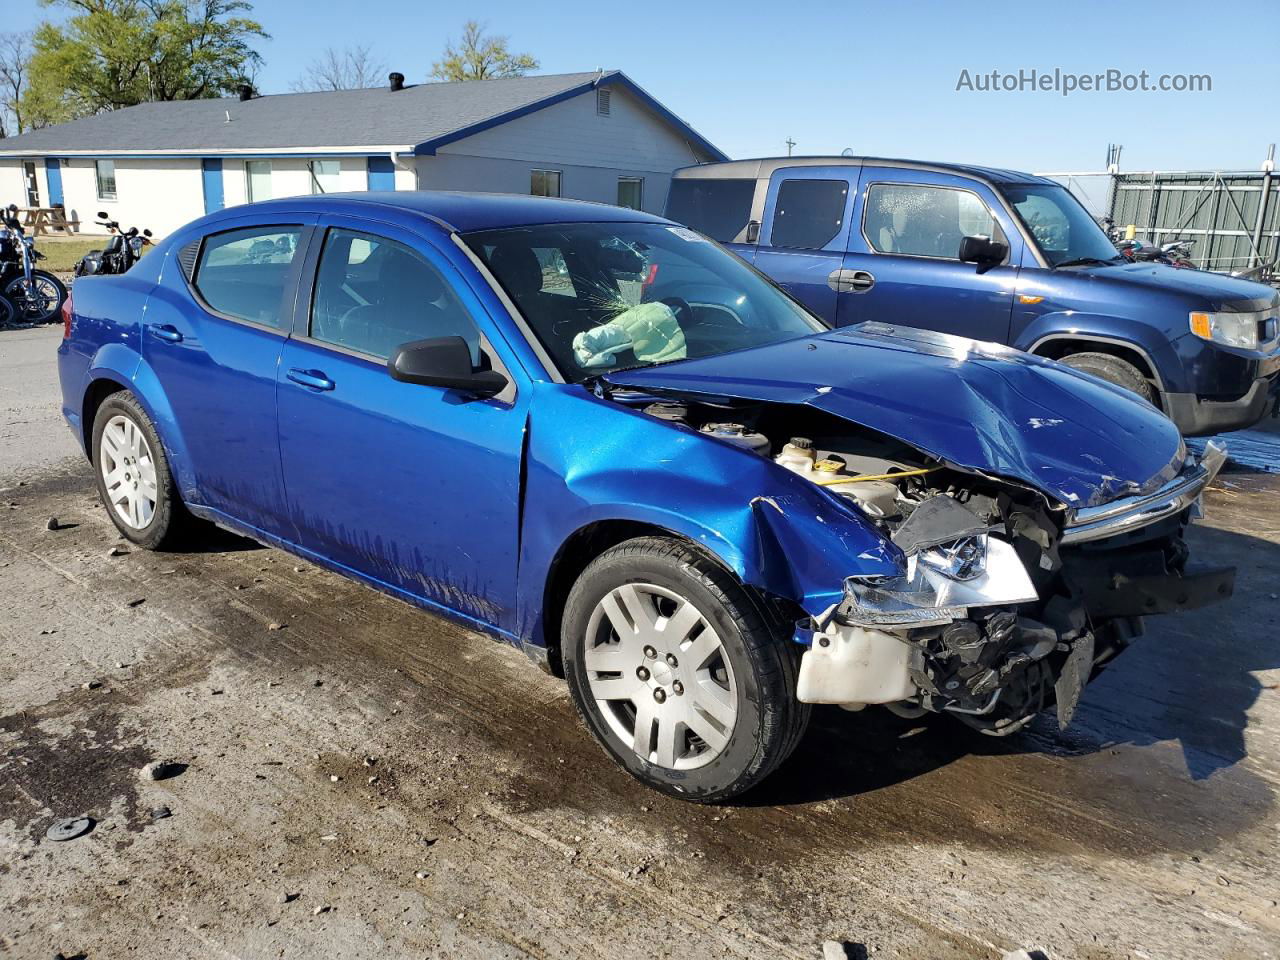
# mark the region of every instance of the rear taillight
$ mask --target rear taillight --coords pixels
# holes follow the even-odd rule
[[[71,294],[69,292],[61,308],[61,313],[64,327],[63,336],[64,340],[68,340],[71,336],[73,313],[73,306]]]

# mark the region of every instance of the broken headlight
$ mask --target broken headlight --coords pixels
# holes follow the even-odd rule
[[[965,617],[970,607],[1017,604],[1037,600],[1036,590],[1013,546],[1001,540],[982,534],[922,549],[908,556],[904,573],[893,577],[848,577],[844,584],[844,601],[838,615],[852,623],[869,626],[924,626],[942,624]]]

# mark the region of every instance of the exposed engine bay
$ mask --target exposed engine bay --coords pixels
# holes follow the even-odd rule
[[[795,639],[805,645],[797,693],[801,701],[838,704],[852,710],[878,703],[904,715],[946,711],[987,734],[1005,735],[1025,726],[1036,714],[1055,705],[1063,728],[1072,720],[1083,687],[1100,668],[1143,632],[1143,616],[1201,606],[1231,595],[1234,568],[1188,572],[1183,532],[1195,507],[1191,498],[1158,518],[1080,543],[1067,536],[1068,507],[1023,484],[959,469],[932,459],[909,445],[815,409],[786,404],[649,399],[643,412],[738,446],[799,475],[861,512],[903,555],[906,567],[899,577],[848,577],[842,602],[822,616],[800,618]]]

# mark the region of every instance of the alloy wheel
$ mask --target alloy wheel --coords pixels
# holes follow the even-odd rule
[[[669,589],[648,583],[627,583],[613,589],[594,607],[589,620],[583,661],[590,693],[614,733],[640,757],[666,769],[689,770],[712,762],[727,747],[737,719],[737,686],[724,645],[709,621],[692,602]]]
[[[108,421],[101,435],[99,465],[108,501],[120,519],[130,528],[141,530],[149,525],[155,513],[158,496],[155,461],[147,439],[139,425],[126,416],[116,415]]]
[[[9,284],[5,291],[6,296],[12,303],[19,316],[28,321],[43,321],[53,316],[57,311],[61,297],[59,290],[51,279],[41,276],[34,276],[29,284],[24,277],[18,277]]]

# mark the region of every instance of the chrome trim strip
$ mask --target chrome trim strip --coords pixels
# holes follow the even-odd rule
[[[1195,466],[1183,472],[1155,493],[1144,496],[1126,498],[1097,507],[1076,510],[1064,530],[1060,543],[1066,545],[1103,539],[1144,527],[1177,513],[1193,505],[1203,491],[1216,476],[1225,461],[1227,449],[1214,441],[1208,441],[1204,454]]]

